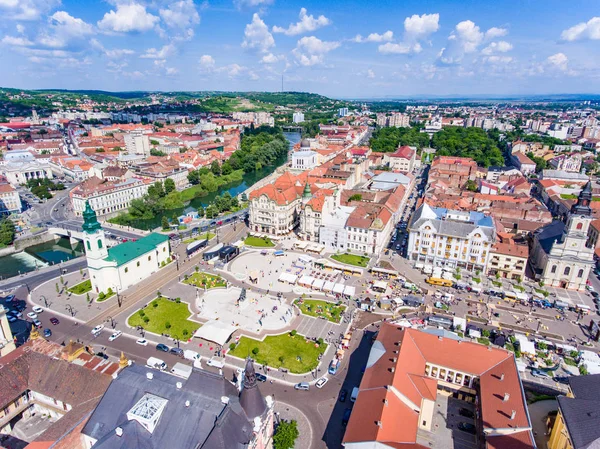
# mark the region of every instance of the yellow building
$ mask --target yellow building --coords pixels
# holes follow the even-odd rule
[[[548,444],[548,449],[587,449],[600,447],[600,375],[589,375],[585,376],[575,376],[569,378],[569,390],[566,396],[557,397],[558,407],[558,412],[553,426]]]

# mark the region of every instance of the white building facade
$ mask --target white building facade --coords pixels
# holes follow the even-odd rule
[[[78,216],[82,216],[85,210],[87,201],[91,204],[93,209],[97,211],[99,215],[106,215],[126,209],[131,205],[131,201],[135,199],[141,198],[147,193],[148,189],[151,184],[136,178],[132,178],[122,181],[108,181],[95,188],[86,189],[85,183],[72,190],[70,194],[74,213]]]

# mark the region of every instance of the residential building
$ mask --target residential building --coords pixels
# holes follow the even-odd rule
[[[582,163],[582,158],[580,154],[568,155],[564,154],[551,159],[550,158],[549,164],[553,169],[560,170],[568,172],[573,172],[578,173],[581,171]]]
[[[541,280],[548,286],[584,291],[589,273],[594,264],[594,247],[588,236],[589,229],[593,219],[590,205],[592,198],[592,187],[589,181],[581,191],[576,202],[564,221],[557,220],[539,230],[535,233],[531,261],[535,271],[536,279]]]
[[[135,176],[149,181],[153,183],[158,182],[164,183],[167,178],[172,179],[177,189],[182,189],[190,184],[187,176],[189,172],[186,168],[181,166],[174,158],[170,159],[162,157],[151,157],[141,161],[137,162],[133,168],[135,172]]]
[[[234,385],[221,375],[194,368],[189,378],[185,379],[134,364],[124,369],[110,385],[83,428],[81,433],[88,449],[127,449],[134,448],[157,449],[171,448],[184,449],[228,449],[239,448],[268,449],[272,447],[274,402],[270,396],[263,397],[258,387],[256,376],[252,362],[248,360],[244,373],[242,388],[240,394]]]
[[[460,192],[468,180],[476,181],[478,174],[478,170],[476,162],[472,159],[468,158],[447,156],[436,156],[433,161],[430,168],[428,178],[428,186],[434,186],[439,183],[445,186],[443,190],[454,189]]]
[[[410,127],[410,115],[397,112],[392,112],[391,114],[379,113],[377,115],[376,124],[381,127]]]
[[[89,178],[89,171],[93,166],[93,164],[82,158],[65,156],[60,157],[56,156],[57,157],[51,157],[49,161],[49,165],[54,175],[58,177],[65,177],[76,182],[82,182]]]
[[[0,358],[5,356],[16,349],[16,347],[12,332],[7,318],[7,309],[0,305]]]
[[[89,274],[93,290],[97,293],[102,292],[107,293],[110,289],[117,294],[149,277],[171,261],[169,239],[167,235],[152,233],[135,241],[124,242],[111,248],[107,247],[104,231],[97,219],[96,214],[91,207],[89,202],[86,202],[86,207],[83,213],[84,222],[83,226],[84,244]]]
[[[445,266],[451,268],[462,268],[472,271],[478,270],[483,272],[487,272],[491,249],[496,240],[496,234],[492,218],[479,212],[467,212],[431,207],[425,202],[415,211],[408,226],[409,236],[407,248],[407,258],[416,263],[424,263],[436,266]]]
[[[516,244],[513,239],[509,238],[494,244],[490,252],[490,258],[488,266],[488,275],[493,276],[498,275],[503,278],[518,280],[524,280],[529,252],[529,248],[527,244]]]
[[[92,177],[77,186],[69,193],[73,207],[73,211],[77,216],[81,216],[86,208],[86,203],[89,202],[97,213],[102,216],[110,214],[126,209],[131,205],[131,201],[135,199],[142,198],[147,192],[151,182],[138,178],[128,178],[123,180],[113,181],[103,180],[96,177]]]
[[[6,182],[0,182],[0,215],[9,215],[13,213],[19,214],[23,209],[22,203],[19,194],[14,187]]]
[[[294,112],[293,115],[293,123],[300,123],[304,122],[304,114],[301,112]]]
[[[349,115],[349,111],[348,108],[339,108],[338,112],[338,116],[341,117],[345,117]]]
[[[253,123],[257,127],[263,125],[274,126],[274,118],[270,113],[266,112],[234,112],[232,116],[233,120],[244,122],[249,122]]]
[[[456,419],[458,415],[450,405],[449,398],[457,397],[474,404],[475,430],[480,447],[487,449],[504,449],[508,448],[531,449],[536,448],[524,393],[513,352],[458,339],[417,330],[385,323],[380,328],[376,339],[372,346],[342,443],[346,449],[377,448],[401,448],[424,449],[433,446],[430,442],[445,438],[452,439],[452,433],[448,432],[449,422]]]
[[[392,171],[408,172],[409,173],[413,171],[415,166],[416,154],[416,148],[407,146],[400,146],[397,150],[389,155],[389,166]]]
[[[141,132],[132,132],[124,135],[124,141],[127,152],[131,154],[139,154],[147,156],[151,155],[150,154],[150,144],[148,135]]]
[[[514,165],[524,176],[528,176],[530,174],[535,173],[536,169],[536,163],[523,153],[519,152],[513,152],[511,155],[511,160]]]
[[[567,395],[561,395],[557,397],[558,412],[553,422],[547,449],[590,449],[600,445],[600,420],[598,416],[598,410],[600,406],[600,374],[580,376],[570,376]]]

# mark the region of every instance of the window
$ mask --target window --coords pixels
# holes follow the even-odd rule
[[[565,267],[564,271],[564,275],[569,275],[570,273],[570,269],[571,271],[570,267]]]
[[[127,273],[128,271],[128,267],[125,267],[124,272]]]
[[[151,261],[151,256],[148,256],[148,261]]]
[[[103,246],[101,238],[100,240],[99,238],[97,242],[98,248],[98,249],[102,249]]]
[[[582,278],[583,276],[584,270],[582,269],[580,269],[577,276],[578,278]]]
[[[552,274],[556,273],[557,267],[556,265],[553,265],[551,269],[551,273],[554,273]]]
[[[583,227],[583,222],[582,224],[581,222],[577,224],[576,228],[577,230],[581,230]]]
[[[87,249],[90,250],[91,250],[91,248],[90,241],[87,241]]]
[[[140,265],[140,261],[137,261],[137,262],[136,266],[139,267]]]

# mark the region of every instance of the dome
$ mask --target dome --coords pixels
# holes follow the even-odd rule
[[[305,138],[301,140],[301,148],[305,148],[310,149],[310,143],[309,139]]]

